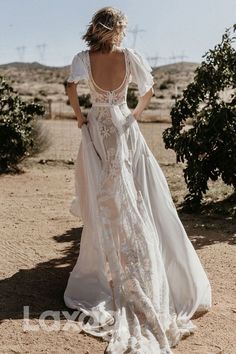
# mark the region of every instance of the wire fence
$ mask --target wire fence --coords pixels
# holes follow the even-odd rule
[[[73,163],[76,159],[81,139],[81,131],[78,127],[76,120],[48,120],[42,119],[42,133],[44,136],[42,140],[50,140],[50,145],[46,150],[35,156],[39,160],[44,160],[63,161],[67,163]],[[138,122],[140,129],[148,145],[153,153],[160,163],[166,165],[166,158],[168,155],[168,163],[175,163],[176,161],[174,152],[170,150],[166,151],[162,137],[163,131],[170,125],[167,123],[142,123]]]
[[[48,160],[53,160],[74,161],[76,158],[81,139],[81,132],[77,125],[76,120],[48,120],[42,119],[41,122],[42,130],[41,128],[41,133],[42,149],[45,145],[45,150],[35,156],[37,159]]]

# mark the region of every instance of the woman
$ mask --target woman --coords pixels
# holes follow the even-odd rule
[[[86,323],[82,323],[82,330],[109,341],[106,352],[118,354],[125,353],[172,353],[171,348],[177,344],[181,338],[194,332],[196,327],[191,321],[192,315],[207,310],[211,307],[211,289],[207,276],[179,218],[164,175],[141,133],[137,120],[153,95],[153,79],[150,66],[139,52],[130,48],[122,48],[121,44],[127,24],[127,17],[118,9],[106,6],[95,13],[83,38],[91,49],[81,51],[74,56],[68,81],[68,95],[82,133],[82,137],[75,168],[75,179],[76,195],[72,202],[70,210],[72,214],[81,217],[84,224],[78,260],[70,274],[64,296],[65,303],[69,308],[76,309],[91,319]],[[76,86],[84,78],[89,85],[92,102],[92,106],[86,120],[81,111],[77,97]],[[137,83],[139,94],[139,101],[132,113],[127,105],[126,98],[129,82]]]

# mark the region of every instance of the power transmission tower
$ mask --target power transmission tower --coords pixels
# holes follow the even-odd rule
[[[182,63],[184,61],[182,60],[189,57],[185,55],[183,51],[181,55],[179,55],[179,57],[181,60]]]
[[[173,55],[168,58],[172,63],[175,62],[178,57],[179,56],[177,56],[173,54],[171,54]]]
[[[181,61],[182,63],[184,58],[188,58],[189,57],[183,54],[185,53],[180,54],[182,55],[173,55],[170,57],[169,58],[169,59],[174,61],[175,63],[176,59],[181,59]]]
[[[134,28],[135,29],[129,30],[127,31],[131,33],[132,33],[133,37],[133,44],[132,48],[135,48],[137,37],[138,33],[142,32],[146,32],[145,31],[144,29],[139,29],[139,26],[136,24]]]
[[[157,66],[157,62],[160,60],[166,59],[163,57],[161,57],[157,55],[156,56],[148,57],[147,58],[148,61],[153,63],[153,65],[151,66],[155,67]]]
[[[186,56],[182,54],[182,55],[177,56],[174,58],[179,59],[181,59],[181,62],[183,62],[183,59],[188,57]]]
[[[182,55],[181,55],[179,57],[181,60],[182,63],[184,58],[188,58],[188,56]]]
[[[20,46],[16,48],[18,53],[19,61],[22,61],[20,62],[24,61],[25,49],[26,51],[26,46]]]
[[[177,57],[180,59],[180,65],[181,71],[183,71],[184,65],[184,61],[183,60],[184,58],[188,58],[188,56],[184,55],[184,52],[182,52],[182,54]]]
[[[39,60],[42,62],[40,63],[44,62],[45,55],[45,51],[46,45],[44,42],[43,44],[39,44],[36,46],[39,52]]]

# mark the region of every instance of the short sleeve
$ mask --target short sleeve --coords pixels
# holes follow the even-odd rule
[[[67,82],[72,82],[76,83],[80,81],[80,80],[87,79],[87,70],[86,66],[84,62],[84,58],[83,51],[78,53],[73,57],[73,59],[70,68],[70,73],[68,79],[67,77]]]
[[[133,82],[137,84],[140,96],[146,95],[144,94],[151,89],[154,84],[154,79],[152,73],[151,75],[152,68],[142,54],[134,49],[130,48],[126,48],[128,49],[129,58],[130,70],[130,78],[129,82]]]

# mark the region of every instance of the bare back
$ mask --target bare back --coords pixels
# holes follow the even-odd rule
[[[125,55],[122,51],[117,51],[110,53],[93,52],[89,51],[88,53],[90,62],[91,72],[93,80],[99,88],[105,90],[110,91],[114,90],[120,86],[124,80],[126,74],[126,70]]]

